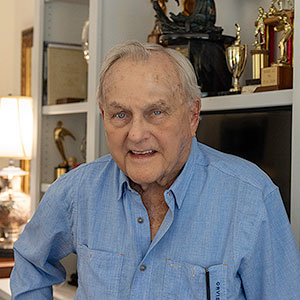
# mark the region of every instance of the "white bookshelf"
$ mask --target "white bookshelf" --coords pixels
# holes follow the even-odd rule
[[[42,109],[42,114],[45,115],[59,115],[68,114],[87,113],[88,111],[88,104],[87,102],[84,102],[80,103],[72,103],[68,104],[52,105],[43,106]]]
[[[201,111],[231,110],[238,109],[247,109],[268,107],[283,106],[292,105],[293,101],[293,90],[289,89],[290,90],[285,90],[268,92],[247,94],[234,95],[230,95],[217,97],[210,97],[202,98],[202,107]]]

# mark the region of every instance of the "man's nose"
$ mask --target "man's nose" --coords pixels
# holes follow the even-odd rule
[[[128,138],[132,141],[136,143],[141,141],[145,139],[149,136],[149,125],[144,118],[134,118],[131,123],[130,126],[128,134]]]

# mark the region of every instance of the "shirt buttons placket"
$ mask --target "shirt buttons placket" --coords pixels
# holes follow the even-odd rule
[[[144,221],[145,220],[141,217],[140,216],[137,220],[138,223],[142,224]]]
[[[140,267],[140,271],[144,272],[146,269],[147,268],[146,265],[142,264]]]

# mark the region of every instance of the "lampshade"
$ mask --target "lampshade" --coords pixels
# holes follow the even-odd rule
[[[28,97],[1,97],[0,100],[0,157],[4,157],[20,159],[31,159],[32,153],[33,125],[32,98]]]

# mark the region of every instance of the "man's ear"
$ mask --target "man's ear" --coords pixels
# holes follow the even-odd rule
[[[196,131],[198,127],[199,121],[200,112],[201,108],[201,99],[200,97],[192,100],[191,109],[191,131],[193,136],[197,135],[196,134]]]
[[[104,117],[104,112],[102,104],[99,102],[99,105],[100,113],[103,121]]]

